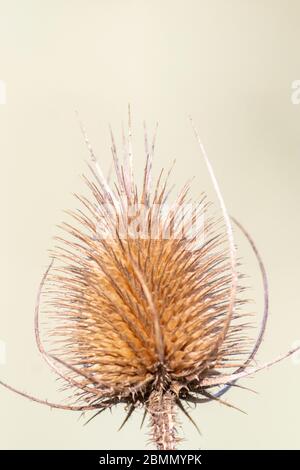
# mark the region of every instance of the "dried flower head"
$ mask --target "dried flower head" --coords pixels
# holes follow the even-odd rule
[[[173,203],[169,203],[168,174],[164,179],[162,171],[157,181],[152,182],[152,164],[156,132],[150,146],[145,127],[145,142],[146,160],[142,189],[138,190],[133,174],[130,111],[129,112],[129,136],[123,139],[124,160],[120,161],[112,132],[112,152],[116,178],[116,185],[112,188],[103,174],[83,129],[83,133],[90,153],[91,179],[85,179],[91,193],[91,198],[78,197],[82,209],[72,213],[74,224],[62,224],[66,235],[57,238],[58,244],[52,253],[53,259],[42,280],[38,294],[35,319],[36,338],[40,352],[49,365],[72,391],[76,403],[65,405],[54,404],[25,394],[2,382],[4,386],[31,399],[52,407],[78,411],[95,410],[97,414],[122,402],[127,406],[126,421],[137,407],[143,407],[150,417],[151,437],[158,449],[175,449],[179,439],[177,430],[176,409],[180,409],[192,420],[185,408],[185,403],[203,403],[214,399],[233,407],[220,398],[238,380],[272,364],[254,368],[252,363],[263,338],[268,312],[268,294],[266,273],[261,258],[250,236],[239,223],[234,221],[250,242],[259,263],[262,275],[265,295],[265,309],[257,340],[252,347],[247,332],[247,316],[240,307],[244,304],[238,271],[232,227],[217,181],[196,130],[196,135],[210,174],[222,211],[222,224],[209,215],[209,205],[204,195],[194,204],[189,198],[189,184],[185,185]],[[48,332],[53,341],[50,349],[46,349],[40,335],[39,320],[41,294],[46,296],[46,310],[49,320]],[[272,363],[296,351],[292,350]]]

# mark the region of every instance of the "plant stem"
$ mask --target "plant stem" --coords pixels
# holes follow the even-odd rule
[[[147,408],[150,415],[151,435],[152,439],[158,450],[175,450],[177,442],[180,440],[176,437],[177,433],[175,415],[175,397],[173,393],[169,391],[164,392],[163,390],[154,390],[150,395]]]

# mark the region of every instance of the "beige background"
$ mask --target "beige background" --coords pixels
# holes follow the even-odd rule
[[[48,260],[47,249],[51,247],[56,224],[63,218],[62,209],[76,206],[71,192],[83,190],[83,183],[79,176],[85,169],[86,151],[74,112],[78,110],[89,132],[90,139],[105,169],[109,167],[110,156],[108,122],[119,132],[121,120],[126,118],[127,102],[131,101],[136,139],[135,165],[140,173],[143,164],[142,141],[142,119],[146,119],[151,130],[156,120],[160,122],[156,160],[156,169],[178,158],[173,181],[180,186],[190,174],[196,175],[195,196],[202,189],[212,195],[210,182],[195,141],[187,116],[192,115],[199,129],[221,184],[229,210],[245,224],[254,237],[263,255],[269,274],[271,298],[271,316],[267,334],[258,358],[261,363],[288,349],[300,336],[299,264],[300,260],[299,174],[300,168],[300,107],[291,103],[291,83],[300,77],[300,1],[280,0],[94,0],[8,1],[0,0],[0,79],[7,83],[7,105],[0,105],[0,202],[1,220],[0,243],[0,339],[6,343],[6,363],[0,366],[0,377],[21,388],[47,399],[59,400],[55,378],[39,356],[34,342],[33,317],[37,287]],[[300,448],[300,360],[289,360],[244,382],[259,392],[258,396],[242,390],[232,390],[226,399],[247,411],[247,416],[216,404],[201,405],[191,413],[204,434],[200,437],[188,421],[182,416],[184,448]],[[146,428],[140,432],[141,413],[137,413],[119,434],[117,429],[125,415],[121,408],[104,414],[86,427],[75,413],[53,410],[34,404],[0,389],[0,448],[145,448],[147,441]],[[258,269],[248,246],[238,234],[237,238],[253,290],[258,316],[262,306],[262,291]]]

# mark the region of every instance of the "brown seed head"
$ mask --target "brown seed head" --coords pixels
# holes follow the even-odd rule
[[[116,180],[114,189],[105,178],[82,127],[84,137],[90,153],[92,178],[85,179],[91,193],[89,198],[79,197],[82,208],[72,213],[73,223],[64,223],[65,237],[57,237],[59,242],[52,254],[54,258],[42,279],[38,293],[35,320],[35,331],[38,348],[48,364],[72,391],[75,404],[64,405],[49,402],[25,393],[0,380],[0,385],[35,402],[60,409],[78,411],[98,410],[96,414],[119,403],[125,403],[128,410],[125,422],[137,407],[142,406],[150,414],[151,436],[158,449],[175,449],[178,442],[175,408],[179,408],[193,421],[182,403],[202,403],[215,400],[235,408],[219,398],[240,379],[272,365],[297,351],[300,347],[292,349],[273,361],[257,367],[251,365],[264,336],[268,314],[268,286],[265,268],[253,240],[243,227],[233,219],[250,243],[260,266],[264,288],[264,312],[258,337],[254,345],[250,348],[245,312],[240,308],[245,302],[237,270],[236,252],[230,219],[210,163],[198,135],[195,131],[221,207],[224,225],[210,215],[210,207],[204,195],[192,205],[188,198],[189,184],[185,185],[175,200],[169,206],[168,174],[164,181],[161,173],[152,190],[152,161],[155,139],[149,147],[146,129],[145,134],[146,160],[142,190],[138,191],[133,175],[130,112],[128,140],[123,134],[124,160],[120,161],[112,132],[112,151]],[[45,293],[45,312],[48,316],[48,330],[52,346],[47,351],[40,335],[40,301]],[[218,391],[214,392],[214,386],[222,386]]]
[[[115,189],[111,190],[100,172],[92,169],[93,179],[85,179],[91,193],[91,198],[78,197],[84,210],[72,213],[74,224],[62,224],[68,237],[58,238],[59,243],[53,253],[56,263],[46,281],[48,313],[55,322],[55,327],[49,331],[55,342],[50,356],[68,368],[69,386],[79,388],[83,403],[114,404],[121,401],[133,406],[144,405],[149,408],[154,401],[153,392],[175,400],[185,399],[192,393],[201,393],[201,383],[204,378],[218,376],[225,369],[241,366],[243,356],[247,351],[249,343],[244,331],[246,324],[238,306],[244,302],[235,298],[233,313],[229,311],[232,285],[232,273],[228,252],[226,228],[209,215],[210,207],[204,196],[192,204],[189,198],[189,184],[185,185],[171,205],[168,198],[168,176],[164,181],[161,173],[152,192],[150,187],[153,149],[149,153],[146,136],[146,162],[142,192],[138,191],[133,179],[128,147],[123,165],[119,161],[113,137],[112,148],[117,179]],[[233,316],[228,326],[228,313]]]

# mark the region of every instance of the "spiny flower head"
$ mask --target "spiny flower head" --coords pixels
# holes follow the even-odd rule
[[[225,227],[209,215],[209,204],[203,194],[197,202],[189,199],[189,183],[181,189],[174,201],[170,201],[168,178],[161,173],[156,182],[152,182],[152,163],[154,141],[149,151],[145,133],[146,161],[142,189],[139,193],[132,172],[130,142],[124,147],[125,160],[120,162],[112,135],[112,149],[117,185],[112,189],[97,168],[91,166],[92,178],[85,179],[90,191],[90,198],[77,196],[83,209],[71,213],[74,222],[61,225],[68,237],[58,237],[59,244],[52,254],[56,262],[47,278],[45,288],[48,294],[48,313],[55,321],[55,327],[49,331],[55,341],[50,355],[69,368],[69,385],[76,388],[83,403],[108,406],[121,402],[127,403],[132,410],[138,406],[143,406],[152,414],[158,400],[173,406],[186,399],[193,399],[193,393],[207,395],[200,382],[207,377],[218,376],[224,368],[242,366],[242,358],[250,344],[245,334],[246,322],[238,307],[244,301],[236,299],[231,312],[230,301],[232,281]]]
[[[104,176],[83,128],[83,133],[90,155],[90,178],[84,178],[90,192],[90,197],[77,196],[81,207],[70,213],[73,223],[63,223],[64,236],[56,237],[57,243],[52,252],[52,261],[42,279],[38,292],[35,316],[35,332],[38,348],[47,363],[63,381],[65,387],[71,390],[72,403],[63,405],[49,402],[23,392],[1,381],[2,386],[34,401],[56,408],[81,412],[95,410],[97,414],[120,403],[126,404],[127,412],[125,422],[136,408],[141,407],[150,415],[151,438],[159,449],[175,449],[179,439],[177,429],[176,408],[180,409],[193,421],[186,410],[185,403],[203,403],[214,399],[231,406],[220,398],[240,379],[271,365],[294,353],[299,347],[273,361],[257,368],[251,364],[263,339],[268,315],[268,288],[266,272],[261,258],[251,237],[236,220],[232,219],[248,240],[259,263],[264,287],[264,311],[257,340],[252,346],[249,338],[247,316],[242,307],[245,303],[238,266],[232,226],[219,186],[203,146],[195,129],[196,136],[214,186],[222,213],[220,221],[211,215],[211,206],[203,193],[196,202],[189,197],[190,183],[185,184],[173,201],[170,196],[169,181],[170,172],[164,177],[163,170],[153,182],[152,169],[156,132],[150,146],[145,127],[145,169],[140,191],[134,178],[131,133],[131,119],[129,110],[129,131],[127,139],[123,133],[123,160],[120,159],[112,132],[112,153],[115,172],[115,183],[111,184]],[[40,334],[40,305],[42,299],[47,322],[47,330],[50,346],[46,348]]]

